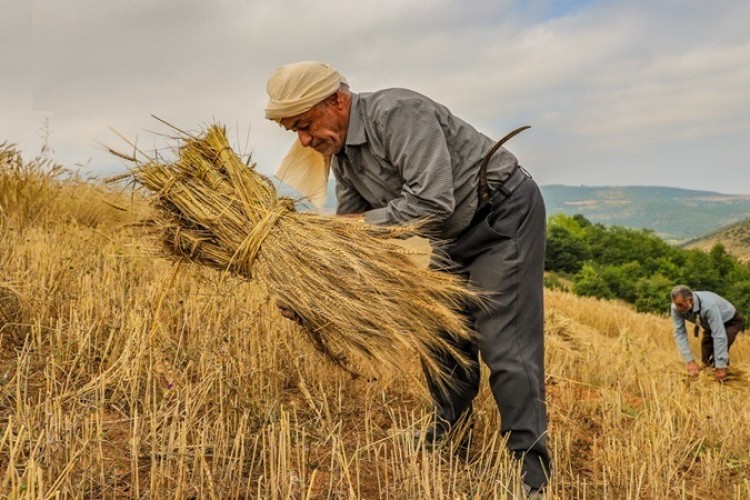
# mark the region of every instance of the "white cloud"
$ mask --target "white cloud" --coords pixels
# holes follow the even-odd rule
[[[99,144],[121,144],[109,126],[147,147],[160,146],[159,138],[146,130],[168,131],[149,116],[153,113],[183,128],[197,129],[214,119],[226,123],[254,155],[262,170],[270,171],[294,138],[263,118],[266,78],[279,65],[303,59],[322,59],[343,71],[356,92],[395,86],[414,88],[441,102],[485,132],[496,137],[523,123],[534,127],[509,145],[542,183],[589,184],[657,184],[750,193],[750,177],[743,147],[750,121],[750,51],[745,20],[750,18],[750,4],[742,0],[714,2],[691,0],[569,2],[566,12],[555,2],[429,0],[339,1],[309,0],[181,2],[70,0],[11,0],[0,21],[0,43],[10,48],[0,62],[0,142],[11,139],[33,153],[39,148],[49,119],[49,141],[57,160],[67,164],[87,163],[90,171],[105,172],[123,163],[103,152]]]

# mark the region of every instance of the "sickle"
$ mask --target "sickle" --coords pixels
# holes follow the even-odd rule
[[[497,142],[488,152],[483,159],[480,167],[478,191],[479,199],[479,206],[481,206],[490,199],[490,192],[488,187],[487,174],[487,166],[493,154],[505,143],[516,135],[525,130],[531,128],[531,126],[523,126],[510,132]]]

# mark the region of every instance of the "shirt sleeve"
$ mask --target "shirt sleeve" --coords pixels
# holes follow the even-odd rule
[[[714,352],[714,360],[716,368],[726,368],[729,362],[728,351],[728,341],[726,332],[718,306],[712,306],[704,311],[704,317],[708,322],[713,342]]]
[[[337,179],[335,188],[336,192],[336,198],[337,202],[336,207],[336,213],[339,215],[359,213],[366,212],[370,207],[369,203],[353,188],[343,181]]]
[[[689,362],[694,360],[689,344],[687,332],[685,325],[685,320],[678,313],[672,305],[671,314],[674,330],[674,337],[678,348],[685,362]]]
[[[402,179],[401,196],[392,200],[384,207],[366,212],[365,219],[369,222],[380,224],[402,224],[417,220],[428,220],[430,225],[439,225],[452,215],[455,207],[452,165],[447,143],[440,123],[435,111],[426,102],[418,100],[403,100],[389,110],[380,127],[383,145],[389,162],[397,169]]]

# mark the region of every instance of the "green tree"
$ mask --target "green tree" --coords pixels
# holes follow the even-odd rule
[[[614,296],[631,303],[635,301],[638,295],[636,282],[645,275],[645,270],[638,261],[632,261],[625,264],[614,266],[604,266],[600,269],[599,273],[602,279],[606,282],[608,287],[612,292]]]
[[[725,279],[737,264],[737,259],[726,252],[725,248],[722,244],[718,243],[713,246],[709,252],[709,259],[711,266],[716,274],[721,279]]]
[[[615,226],[608,228],[593,225],[586,229],[593,259],[600,264],[619,265],[634,261],[644,262],[656,259],[668,253],[670,248],[668,244],[650,231],[642,230],[636,230]]]
[[[600,270],[593,264],[587,261],[583,266],[579,272],[575,275],[574,280],[573,290],[576,294],[586,296],[591,296],[599,298],[609,299],[615,297],[605,280],[601,275]]]
[[[638,280],[635,287],[637,297],[634,303],[637,311],[642,312],[662,313],[667,309],[670,300],[669,295],[674,283],[666,277],[660,274],[657,274],[649,277],[644,277]]]
[[[737,309],[747,322],[750,317],[750,279],[747,280],[734,282],[728,287],[728,289],[726,297]],[[750,329],[750,322],[746,326]]]
[[[690,249],[685,251],[680,282],[695,290],[710,290],[722,295],[723,285],[723,281],[713,267],[708,254],[703,251],[695,249]]]
[[[570,216],[560,213],[549,216],[548,223],[548,227],[563,227],[571,233],[578,237],[582,238],[586,237],[586,228],[592,225],[584,216],[579,214],[572,216]]]
[[[552,225],[548,230],[545,267],[549,271],[568,273],[574,273],[579,272],[585,261],[591,258],[591,253],[585,238],[577,235],[565,227],[560,225]]]

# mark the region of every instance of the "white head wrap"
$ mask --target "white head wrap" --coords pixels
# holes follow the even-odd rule
[[[296,116],[305,112],[337,91],[342,83],[347,84],[346,80],[337,70],[326,64],[314,61],[304,61],[280,67],[272,74],[267,83],[267,91],[269,98],[265,111],[266,118],[277,121],[281,119]]]
[[[345,78],[330,66],[320,62],[306,61],[283,66],[277,69],[267,82],[267,90],[269,99],[265,112],[266,118],[277,121],[302,114],[337,91],[342,83],[349,85]],[[327,196],[328,179],[330,168],[330,159],[311,148],[302,146],[296,139],[290,149],[275,172],[276,177],[294,188],[320,209],[324,206]],[[429,266],[432,250],[429,240],[419,237],[403,239],[393,239],[388,241],[402,248],[417,268],[425,269]]]
[[[265,113],[266,118],[277,121],[302,114],[337,91],[342,83],[347,84],[346,80],[338,71],[326,64],[314,61],[304,61],[280,67],[272,74],[267,83],[267,90],[269,98]],[[274,174],[281,181],[291,186],[310,201],[316,207],[320,209],[324,206],[327,198],[328,179],[330,168],[330,157],[325,156],[310,148],[303,146],[296,140]]]

